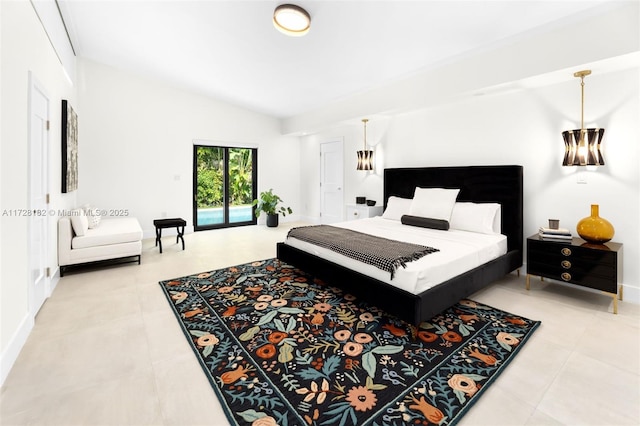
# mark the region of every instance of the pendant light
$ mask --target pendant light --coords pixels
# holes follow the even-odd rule
[[[563,166],[589,166],[593,165],[598,166],[605,164],[600,148],[604,132],[603,128],[584,128],[584,77],[591,74],[591,70],[585,70],[574,73],[574,77],[579,77],[581,80],[581,125],[580,129],[570,130],[562,132],[565,146],[565,154],[563,162]]]
[[[357,155],[358,161],[357,166],[357,170],[373,170],[373,150],[367,150],[366,133],[366,126],[368,121],[365,117],[362,121],[364,125],[364,145],[363,150],[357,151]]]

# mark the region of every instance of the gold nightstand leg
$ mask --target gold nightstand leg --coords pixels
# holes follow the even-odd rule
[[[618,312],[618,299],[622,300],[621,298],[621,294],[612,293],[608,292],[601,292],[611,297],[612,297],[613,303],[613,314],[617,314]]]
[[[618,314],[618,300],[623,301],[623,286],[619,283],[617,294],[615,293],[603,292],[603,293],[612,297],[613,303],[613,314]]]
[[[520,271],[519,267],[516,271],[517,275],[517,277],[520,277]]]
[[[620,284],[618,287],[618,297],[620,301],[623,301],[623,286]]]
[[[530,290],[530,274],[527,274],[526,277],[526,289],[527,291]]]

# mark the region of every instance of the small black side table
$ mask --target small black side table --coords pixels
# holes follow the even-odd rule
[[[180,239],[182,242],[182,249],[185,250],[185,245],[183,237],[184,232],[184,228],[186,225],[186,220],[179,218],[170,218],[168,219],[157,219],[153,221],[155,228],[156,232],[156,236],[155,245],[158,246],[159,244],[159,252],[162,253],[162,244],[161,239],[162,229],[176,227],[177,234],[176,241],[177,244]]]

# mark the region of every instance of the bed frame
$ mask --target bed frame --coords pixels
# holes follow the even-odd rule
[[[507,236],[508,248],[505,255],[435,286],[419,294],[411,293],[285,244],[281,242],[277,244],[277,257],[354,295],[414,325],[418,325],[465,298],[522,266],[523,256],[523,166],[477,166],[410,168],[392,168],[384,170],[384,203],[385,209],[390,195],[412,199],[415,187],[460,188],[457,202],[493,202],[501,204],[501,231]]]

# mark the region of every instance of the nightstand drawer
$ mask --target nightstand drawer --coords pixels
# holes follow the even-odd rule
[[[565,271],[583,275],[586,274],[592,274],[611,279],[615,279],[617,272],[617,266],[615,262],[603,261],[582,258],[575,256],[567,256],[567,257],[544,253],[532,253],[528,258],[531,265],[534,269],[545,272],[558,271],[564,272]]]
[[[383,208],[382,206],[370,206],[359,204],[354,205],[347,205],[346,211],[347,215],[347,220],[354,220],[373,217],[377,216],[382,214]]]
[[[604,265],[609,265],[613,268],[616,268],[616,252],[600,249],[595,250],[591,248],[562,243],[528,240],[528,250],[533,257],[544,257],[547,261],[560,260],[568,260],[574,263],[578,261],[585,263],[596,263]]]
[[[540,263],[530,260],[527,266],[527,274],[542,276],[557,280],[581,285],[587,287],[613,293],[617,293],[617,273],[616,269],[607,268],[603,270],[596,265],[591,268],[574,267],[568,268],[555,264]],[[592,271],[600,272],[598,274]]]

